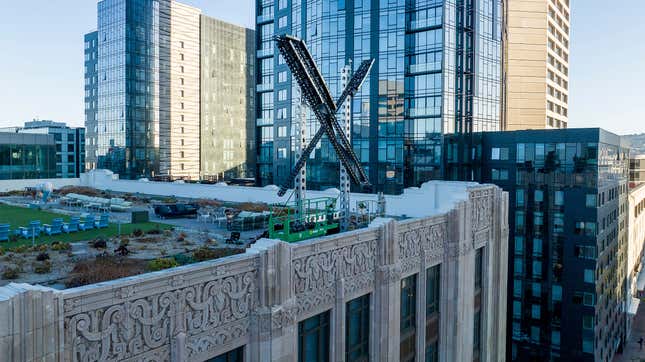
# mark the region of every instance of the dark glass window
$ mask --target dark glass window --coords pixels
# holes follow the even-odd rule
[[[400,334],[400,361],[402,362],[415,361],[416,353],[416,286],[417,282],[416,275],[413,275],[406,278],[401,281],[401,293]]]
[[[361,362],[365,362],[369,361],[369,342],[370,294],[359,297],[348,302],[346,306],[346,361]]]
[[[330,312],[327,311],[300,322],[298,326],[298,361],[303,362],[322,362],[329,361],[330,331]]]
[[[243,362],[243,351],[244,347],[243,346],[236,349],[223,354],[208,360],[205,362]]]
[[[436,266],[429,268],[426,273],[426,362],[439,362],[439,353],[438,349],[439,345],[439,328],[440,296],[440,287],[441,283],[440,274],[440,265],[436,265]]]

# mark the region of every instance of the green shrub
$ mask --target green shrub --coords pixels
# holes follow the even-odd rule
[[[50,259],[50,257],[48,253],[42,252],[36,256],[36,260],[39,261],[45,261]]]
[[[136,229],[134,229],[132,233],[134,237],[140,237],[144,235],[144,233],[142,229],[138,228]]]
[[[175,267],[179,266],[179,263],[173,258],[158,258],[149,262],[148,261],[147,268],[145,268],[149,271],[157,271]]]
[[[177,254],[173,256],[173,259],[180,265],[185,265],[190,264],[195,262],[195,260],[190,255],[184,254]]]
[[[162,230],[159,227],[159,225],[157,225],[156,228],[149,230],[146,233],[149,235],[158,235],[162,234]]]
[[[71,250],[72,247],[70,243],[66,242],[53,242],[51,246],[51,250],[58,251],[66,251]]]
[[[36,245],[30,248],[29,247],[29,251],[34,252],[43,252],[47,251],[48,247],[48,245],[44,244],[40,244],[42,245]]]
[[[91,243],[92,247],[93,247],[97,249],[103,249],[107,248],[107,241],[106,239],[102,237],[98,237],[93,241]]]
[[[34,263],[34,272],[38,274],[43,274],[50,273],[51,271],[51,262],[47,260],[46,260],[42,262]]]
[[[11,280],[19,278],[20,270],[18,267],[5,267],[5,268],[2,273],[2,278],[4,279]]]
[[[19,254],[25,253],[25,252],[29,251],[30,247],[26,245],[21,245],[13,248],[10,248],[9,251]]]
[[[245,252],[245,249],[233,248],[213,248],[213,249],[206,247],[201,247],[193,252],[193,258],[198,262],[220,258]]]

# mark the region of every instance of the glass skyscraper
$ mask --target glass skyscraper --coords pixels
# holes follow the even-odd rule
[[[298,89],[274,45],[273,35],[289,33],[305,40],[333,94],[341,94],[340,69],[352,60],[355,69],[363,60],[372,58],[377,60],[368,78],[352,101],[352,144],[377,191],[398,193],[405,187],[416,186],[427,180],[442,177],[443,135],[451,133],[469,134],[475,131],[494,131],[500,129],[501,19],[501,0],[258,0],[256,9],[257,51],[257,100],[256,104],[258,152],[258,177],[261,184],[283,183],[294,163],[293,126],[291,120],[298,118]],[[331,146],[324,138],[308,162],[308,186],[315,188],[337,187],[339,178],[338,160]],[[308,114],[308,133],[311,137],[318,127],[315,120]]]
[[[109,169],[125,178],[133,179],[142,177],[166,180],[212,178],[216,180],[254,176],[253,158],[247,154],[255,154],[253,136],[255,130],[253,65],[255,58],[254,31],[215,20],[201,14],[201,10],[173,0],[101,0],[98,4],[98,30],[85,36],[85,88],[88,167]]]
[[[628,235],[627,231],[629,150],[621,137],[601,129],[536,130],[475,133],[472,164],[464,165],[473,173],[473,181],[496,184],[509,193],[509,222],[507,332],[507,361],[611,361],[625,344]],[[465,166],[454,162],[447,162],[446,168]],[[460,172],[446,172],[456,176]]]
[[[97,138],[91,147],[96,150],[97,167],[110,169],[128,178],[135,178],[141,176],[154,176],[159,168],[159,119],[169,112],[168,97],[162,96],[169,92],[168,87],[160,86],[161,82],[169,77],[169,18],[170,0],[103,0],[98,3],[98,51],[97,74],[98,100],[97,119],[95,123],[96,132],[91,132]]]

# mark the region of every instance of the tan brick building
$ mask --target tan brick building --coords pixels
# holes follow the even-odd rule
[[[568,128],[569,66],[570,0],[507,0],[505,48],[504,46],[505,66],[505,116],[504,125],[507,130],[556,128]]]

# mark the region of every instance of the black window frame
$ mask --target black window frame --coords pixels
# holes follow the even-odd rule
[[[369,341],[370,337],[370,308],[371,294],[366,294],[346,302],[346,312],[345,317],[346,321],[346,343],[345,360],[355,362],[368,362],[370,359],[369,351],[370,347]],[[357,343],[352,344],[350,334],[352,330],[353,321],[356,316],[358,319],[358,336]]]

